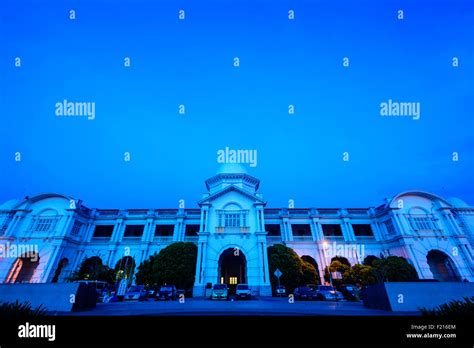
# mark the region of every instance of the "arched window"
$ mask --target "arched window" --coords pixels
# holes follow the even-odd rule
[[[46,209],[37,214],[38,215],[33,215],[29,229],[29,233],[37,235],[37,234],[44,235],[48,236],[55,231],[57,225],[61,218],[61,217],[55,209]]]
[[[417,233],[429,232],[438,231],[439,229],[437,222],[437,218],[427,210],[421,207],[411,207],[406,217],[409,223],[411,230]]]
[[[218,219],[217,230],[221,232],[225,230],[231,230],[240,228],[244,228],[248,227],[248,218],[249,210],[242,209],[237,203],[230,203],[225,205],[223,209],[216,211]]]

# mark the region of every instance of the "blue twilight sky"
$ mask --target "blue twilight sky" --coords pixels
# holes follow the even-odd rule
[[[474,167],[474,68],[474,2],[469,0],[421,1],[295,1],[250,0],[246,1],[111,1],[43,1],[1,0],[0,5],[0,202],[42,192],[58,192],[81,198],[88,207],[111,208],[176,208],[179,199],[185,199],[188,207],[194,207],[205,190],[204,181],[218,170],[217,151],[224,148],[258,150],[257,165],[248,172],[261,179],[261,190],[270,207],[286,206],[290,197],[298,207],[360,207],[381,205],[383,198],[411,189],[425,190],[447,198],[456,196],[474,205],[473,171]],[[380,103],[389,100],[421,103],[421,119],[380,117]],[[96,119],[55,117],[55,104],[64,100],[96,103]],[[186,10],[186,20],[178,20],[178,10]],[[350,68],[342,67],[343,56],[350,58]],[[131,68],[123,67],[124,57],[131,57]],[[294,21],[286,17],[289,9],[296,11]],[[240,57],[241,67],[233,67],[233,57]],[[186,115],[177,113],[180,103],[186,106]],[[68,20],[70,9],[76,10],[76,20]],[[452,68],[452,57],[459,57],[459,67]],[[288,115],[289,104],[295,105],[296,115]],[[404,21],[397,20],[398,9],[404,10]],[[21,68],[14,67],[15,57],[21,57]],[[124,162],[125,151],[131,152],[131,162]],[[452,152],[459,152],[459,161],[452,162]],[[15,162],[14,153],[21,152],[21,162]],[[349,162],[342,161],[344,151],[349,152]]]

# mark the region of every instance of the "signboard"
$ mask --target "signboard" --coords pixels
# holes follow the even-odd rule
[[[331,272],[332,278],[333,279],[342,279],[342,274],[339,272]]]
[[[282,274],[282,272],[278,269],[276,269],[274,273],[274,275],[278,278],[280,278]]]

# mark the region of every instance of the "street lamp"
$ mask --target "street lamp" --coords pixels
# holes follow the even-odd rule
[[[323,241],[324,252],[324,256],[325,260],[327,263],[327,267],[329,275],[330,282],[331,286],[331,288],[333,288],[332,275],[331,276],[330,265],[330,259],[328,263],[326,259],[326,248],[328,247],[328,243],[327,241]]]

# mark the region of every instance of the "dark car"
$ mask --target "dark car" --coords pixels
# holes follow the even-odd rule
[[[334,300],[338,301],[339,300],[343,300],[344,298],[343,294],[341,292],[336,290],[333,286],[325,285],[318,285],[318,287],[316,293],[318,299],[321,300]]]
[[[345,299],[351,301],[358,301],[360,298],[360,291],[355,285],[347,284],[345,285],[341,285],[338,290],[342,293]]]
[[[156,300],[175,300],[177,296],[177,291],[175,286],[173,285],[162,285],[156,294],[155,299]]]
[[[316,298],[316,293],[309,287],[299,287],[294,289],[293,293],[295,300],[315,300]]]
[[[135,300],[142,301],[147,300],[147,292],[144,287],[143,285],[134,285],[136,286],[131,286],[126,293],[125,292],[124,299],[125,301],[130,300]]]

